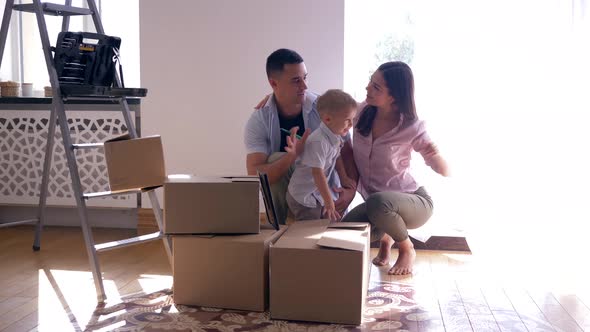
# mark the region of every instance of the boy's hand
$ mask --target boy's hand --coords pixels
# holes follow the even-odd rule
[[[340,214],[336,211],[335,207],[334,202],[330,200],[331,201],[324,206],[323,217],[326,218],[330,219],[332,221],[339,221],[341,218]]]
[[[291,135],[286,137],[287,145],[285,148],[286,152],[296,157],[300,156],[304,149],[305,143],[307,139],[311,132],[309,128],[306,129],[301,139],[297,139],[296,137],[299,127],[293,127],[291,130]]]

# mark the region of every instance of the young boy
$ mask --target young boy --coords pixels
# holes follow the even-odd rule
[[[342,161],[337,162],[343,142],[342,137],[347,135],[352,125],[357,108],[357,103],[350,95],[340,90],[333,89],[326,92],[318,98],[317,107],[322,122],[319,127],[310,134],[306,141],[304,151],[295,164],[295,169],[289,183],[286,201],[296,220],[302,220],[319,219],[323,217],[338,221],[341,217],[335,209],[334,201],[338,196],[329,187],[327,181],[335,170],[338,172],[342,186],[347,187],[353,186],[351,179],[346,176]]]

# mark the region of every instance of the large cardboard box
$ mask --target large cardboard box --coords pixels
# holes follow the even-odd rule
[[[198,236],[181,235],[173,237],[173,248],[174,252],[173,265],[174,302],[178,304],[203,306],[254,311],[264,311],[268,306],[269,272],[269,246],[276,241],[287,228],[283,225],[279,231],[265,225],[257,235],[236,235]]]
[[[104,144],[105,156],[107,167],[109,180],[110,190],[115,191],[151,187],[155,187],[163,185],[166,178],[164,159],[161,136],[153,136],[131,139],[128,134],[108,140]]]
[[[255,234],[259,232],[260,228],[259,197],[260,184],[258,177],[239,176],[215,177],[199,177],[191,175],[177,176],[170,175],[164,185],[164,233],[169,234]]]
[[[271,247],[270,254],[271,287],[270,292],[270,314],[272,319],[281,319],[359,325],[362,320],[369,278],[370,225],[362,223],[338,223],[331,226],[328,220],[299,221],[292,224],[278,241]]]

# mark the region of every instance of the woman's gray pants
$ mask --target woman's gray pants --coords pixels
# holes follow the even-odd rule
[[[420,227],[426,223],[433,213],[433,203],[431,198],[423,187],[421,187],[413,193],[391,192],[393,191],[375,193],[371,195],[361,204],[357,206],[342,218],[342,222],[368,222],[372,225],[371,237],[371,241],[377,241],[381,239],[385,233],[389,235],[397,242],[403,241],[408,238],[408,229],[415,229]]]

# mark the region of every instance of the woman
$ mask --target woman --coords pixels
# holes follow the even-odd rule
[[[388,274],[398,275],[411,273],[415,257],[415,250],[406,230],[417,228],[425,224],[432,214],[433,206],[431,199],[424,187],[419,186],[408,172],[412,149],[420,153],[428,166],[441,175],[448,176],[448,166],[429,137],[424,127],[424,123],[417,117],[414,99],[414,81],[412,72],[409,66],[402,62],[389,62],[382,64],[372,76],[367,88],[366,102],[360,105],[360,110],[355,122],[353,137],[353,150],[355,165],[347,165],[353,174],[348,174],[358,183],[357,188],[365,201],[347,214],[342,221],[369,221],[373,226],[372,241],[380,240],[380,251],[373,261],[375,265],[384,266],[389,264],[392,246],[397,242],[399,247],[399,256]]]

